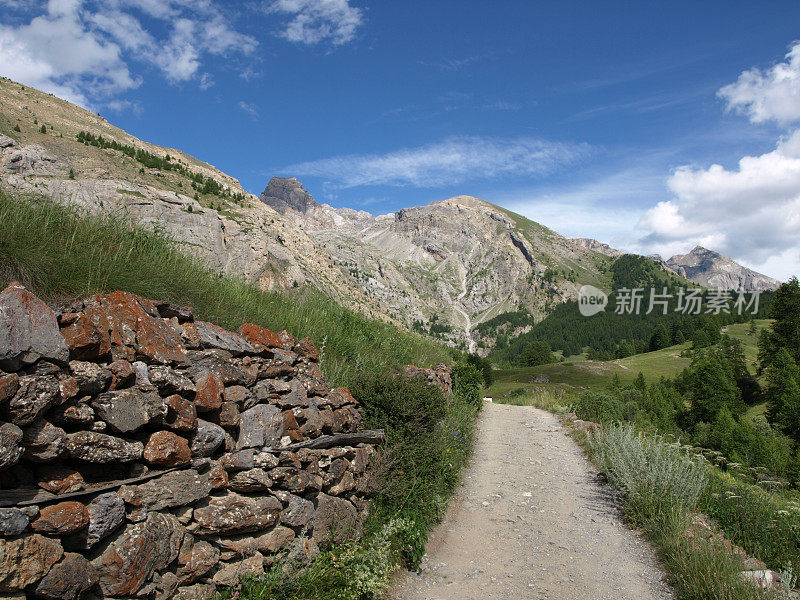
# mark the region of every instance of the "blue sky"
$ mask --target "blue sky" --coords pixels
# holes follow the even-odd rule
[[[239,178],[246,190],[260,194],[271,175],[298,176],[318,201],[381,213],[466,193],[506,206],[568,235],[594,237],[626,249],[670,255],[701,243],[782,279],[800,270],[800,133],[800,45],[800,2],[474,2],[371,2],[367,0],[277,0],[233,2],[173,0],[37,1],[0,0],[0,73],[87,106],[142,139],[184,150]]]

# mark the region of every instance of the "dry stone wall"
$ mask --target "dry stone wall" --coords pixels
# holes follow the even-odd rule
[[[207,598],[222,586],[234,585],[242,573],[261,573],[278,552],[293,549],[313,556],[318,547],[359,537],[367,509],[370,458],[384,433],[363,430],[358,404],[346,388],[330,389],[319,367],[317,350],[311,341],[246,323],[235,333],[195,319],[191,309],[118,291],[80,301],[58,313],[17,283],[0,292],[0,596],[63,599],[86,597]]]

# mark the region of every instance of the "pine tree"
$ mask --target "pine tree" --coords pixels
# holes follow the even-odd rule
[[[787,349],[781,347],[776,354],[767,374],[767,383],[764,395],[767,400],[768,409],[767,414],[768,420],[794,439],[800,442],[800,368],[793,360]]]
[[[15,132],[21,132],[21,130],[18,124],[13,128]]]
[[[75,174],[73,169],[71,167],[69,171],[68,177],[70,180],[74,180],[75,178]]]
[[[45,125],[43,123],[40,129],[40,133],[45,134],[47,133],[47,130]]]

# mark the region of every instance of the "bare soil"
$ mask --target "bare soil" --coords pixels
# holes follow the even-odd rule
[[[442,524],[434,531],[420,573],[402,573],[388,596],[394,600],[482,600],[486,599],[585,600],[641,600],[674,598],[650,546],[634,531],[625,526],[613,490],[599,481],[597,474],[575,442],[566,433],[555,416],[534,408],[487,403],[481,417],[474,458]]]

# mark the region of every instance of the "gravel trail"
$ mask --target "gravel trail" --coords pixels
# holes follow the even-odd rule
[[[487,599],[580,600],[645,600],[674,598],[648,544],[635,532],[625,527],[612,491],[597,480],[596,473],[574,441],[568,437],[555,416],[535,408],[486,403],[480,419],[474,458],[442,524],[434,531],[420,573],[402,573],[388,596],[393,600],[483,600]]]

